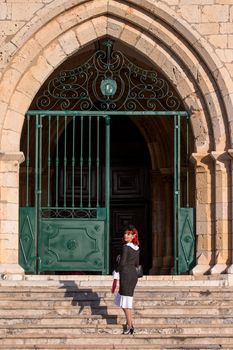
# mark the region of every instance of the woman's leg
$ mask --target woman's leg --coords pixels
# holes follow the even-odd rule
[[[132,326],[132,309],[127,308],[123,308],[123,310],[125,314],[128,327],[131,328]]]

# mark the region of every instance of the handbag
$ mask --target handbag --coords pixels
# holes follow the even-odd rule
[[[136,266],[137,277],[139,278],[143,277],[143,269],[142,265],[137,265],[139,266]]]

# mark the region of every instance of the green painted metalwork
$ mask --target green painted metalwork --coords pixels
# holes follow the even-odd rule
[[[96,51],[83,65],[71,70],[64,70],[48,82],[46,88],[40,92],[36,103],[39,110],[49,110],[112,111],[133,111],[137,110],[146,111],[155,111],[162,110],[178,111],[180,107],[180,101],[175,91],[166,80],[163,79],[157,71],[144,69],[136,65],[131,61],[121,52],[113,50],[113,42],[108,39],[104,44],[104,49]]]
[[[46,237],[45,231],[41,229],[41,225],[47,220],[60,220],[66,222],[67,219],[77,220],[76,225],[79,220],[87,220],[87,225],[92,220],[96,220],[96,210],[99,204],[98,194],[100,189],[98,175],[97,178],[97,193],[96,208],[90,208],[91,204],[90,200],[91,182],[89,176],[88,187],[88,197],[87,208],[85,208],[83,201],[83,169],[84,165],[83,152],[83,145],[84,119],[87,115],[89,120],[98,113],[100,115],[96,117],[97,138],[96,165],[97,175],[100,171],[100,160],[98,155],[98,151],[100,142],[99,127],[99,119],[104,117],[106,125],[105,141],[106,145],[105,161],[106,165],[105,170],[105,200],[104,209],[106,212],[106,216],[104,220],[104,233],[101,233],[104,244],[104,251],[101,253],[104,259],[102,273],[108,273],[109,249],[109,194],[110,176],[109,172],[110,166],[110,116],[119,115],[119,112],[111,111],[106,115],[97,112],[89,111],[89,113],[77,111],[69,111],[66,117],[71,118],[73,125],[72,166],[72,200],[70,208],[63,205],[63,208],[59,207],[58,197],[59,171],[59,139],[61,132],[60,128],[62,124],[58,121],[66,116],[63,111],[57,111],[53,115],[45,111],[37,111],[37,115],[34,111],[27,114],[32,118],[36,118],[36,134],[35,157],[35,214],[35,223],[36,251],[38,251],[37,272],[45,271],[44,258],[45,250],[38,246],[42,241],[46,248],[45,242],[49,242]],[[47,207],[43,207],[43,215],[42,212],[41,200],[42,158],[42,146],[43,142],[42,125],[42,120],[46,118],[51,121],[55,118],[56,131],[55,164],[56,181],[55,188],[55,208],[47,203]],[[179,262],[181,249],[178,238],[180,231],[180,118],[184,116],[187,117],[187,113],[182,111],[174,113],[174,264],[174,273],[178,275],[180,267]],[[75,176],[74,172],[75,160],[75,138],[74,127],[77,123],[77,117],[80,124],[80,138],[79,142],[80,148],[80,159],[79,163],[80,169],[80,205],[75,207],[75,194],[74,190]],[[89,154],[88,165],[89,173],[91,170],[91,140],[90,142],[91,127],[89,123],[89,138],[88,143]],[[68,269],[68,263],[61,262],[61,269]],[[148,111],[143,114],[157,116],[161,113],[155,112],[152,113]],[[73,269],[78,266],[78,262],[70,264],[69,269]],[[140,115],[140,111],[133,111],[130,115]],[[50,268],[59,269],[58,262]],[[165,116],[169,116],[170,112],[166,112]],[[93,272],[97,265],[93,266]],[[64,189],[64,196],[67,194]],[[64,122],[65,128],[66,130],[66,122]],[[47,178],[49,182],[50,174]],[[87,264],[86,268],[91,268]],[[50,186],[47,186],[49,192]],[[63,153],[66,154],[65,148]],[[83,262],[80,266],[84,266]],[[50,159],[47,163],[50,164]],[[67,165],[65,161],[64,165]]]
[[[51,168],[51,116],[49,116],[48,119],[49,124],[48,131],[48,173],[47,190],[47,199],[48,197],[47,204],[48,208],[50,205],[50,186]]]
[[[36,251],[36,234],[35,230],[37,217],[35,207],[23,207],[25,208],[20,208],[19,212],[20,216],[19,239],[19,264],[23,267],[26,272],[32,273],[36,273],[37,256]]]
[[[38,252],[39,228],[38,229],[39,222],[39,187],[38,189],[39,183],[38,184],[39,178],[39,156],[38,145],[39,137],[38,133],[39,123],[39,117],[37,113],[36,118],[36,135],[35,154],[35,249],[37,258],[36,263],[36,269],[37,273],[39,269],[38,263],[39,251]]]
[[[98,214],[96,220],[84,219],[82,220],[73,218],[72,220],[62,219],[49,219],[41,218],[41,233],[42,239],[40,243],[40,255],[42,257],[41,267],[41,271],[45,272],[48,271],[72,270],[83,271],[106,271],[104,264],[103,256],[105,240],[105,226],[106,214],[101,209],[100,218]]]
[[[180,217],[179,219],[180,211],[180,116],[175,114],[174,119],[174,184],[173,197],[174,205],[173,203],[174,217],[173,223],[174,231],[174,273],[177,274],[178,272],[178,268],[179,250],[177,236],[178,238],[179,229]]]
[[[89,116],[89,142],[88,146],[89,150],[88,161],[88,207],[91,207],[91,168],[92,164],[91,149],[91,140],[92,136],[91,133],[91,116]]]
[[[97,176],[96,181],[97,179],[96,194],[96,205],[97,209],[99,207],[99,203],[100,179],[100,156],[99,152],[100,142],[100,124],[99,126],[100,121],[100,117],[98,115],[97,120],[97,144],[96,148],[97,152],[96,161],[96,172]]]
[[[64,128],[64,132],[65,136],[64,141],[64,180],[63,178],[64,187],[63,192],[64,190],[64,201],[63,206],[66,207],[66,188],[67,190],[66,181],[67,164],[67,116],[65,116],[64,119],[64,124],[65,122]]]
[[[144,69],[135,65],[122,52],[113,50],[113,42],[109,39],[104,42],[105,50],[99,50],[84,64],[72,70],[62,72],[49,81],[44,90],[39,92],[37,103],[38,110],[30,110],[27,115],[27,182],[26,205],[35,206],[34,213],[34,232],[36,263],[36,272],[62,270],[81,270],[109,272],[109,239],[110,195],[110,118],[114,117],[153,116],[174,117],[174,123],[174,274],[183,273],[185,269],[183,260],[191,266],[191,252],[188,257],[185,254],[193,249],[187,249],[188,237],[183,244],[184,232],[191,232],[191,210],[186,216],[187,220],[181,222],[181,216],[184,208],[180,208],[180,123],[181,117],[186,117],[186,140],[187,144],[186,153],[188,167],[188,124],[189,116],[187,112],[179,110],[180,104],[175,91],[171,87],[168,82],[161,78],[158,72]],[[36,121],[35,134],[35,203],[29,203],[29,165],[31,164],[29,154],[30,122],[33,117]],[[47,194],[42,192],[42,171],[46,164],[43,156],[45,136],[41,125],[48,126],[48,144],[47,175]],[[103,168],[105,168],[105,202],[100,204],[100,176]],[[72,146],[70,159],[67,149],[67,127],[72,124]],[[71,167],[71,198],[68,204],[67,191],[67,166]],[[92,171],[96,171],[96,207],[93,207],[92,178]],[[96,160],[92,153],[92,136],[96,126]],[[100,159],[100,146],[105,141],[105,164]],[[105,122],[105,136],[100,134],[100,122],[103,118]],[[187,170],[187,183],[186,203],[189,207],[188,188],[188,169]],[[63,146],[59,147],[60,135],[64,135]],[[63,162],[58,160],[63,148]],[[61,198],[61,182],[63,187],[63,202]],[[52,176],[55,180],[55,186],[51,186]],[[84,130],[88,135],[88,139],[84,140]],[[26,257],[22,266],[26,266]],[[46,204],[43,198],[47,198]],[[79,160],[77,155],[79,151]]]
[[[186,207],[189,207],[189,116],[186,116]]]
[[[59,117],[57,114],[56,119],[57,117],[56,122],[57,120],[56,127],[56,205],[58,208],[58,176],[59,168],[58,170],[59,166]]]
[[[194,208],[180,208],[180,228],[178,238],[179,252],[178,273],[180,274],[189,273],[195,265],[195,227],[194,222],[195,224],[195,218],[194,214],[195,214]]]
[[[106,229],[107,235],[106,233],[105,248],[105,253],[106,251],[105,258],[105,264],[106,268],[105,269],[105,273],[107,273],[109,269],[109,239],[110,209],[110,117],[106,115],[105,119],[106,127],[106,139],[105,144],[106,142],[105,153],[105,198],[106,218]]]
[[[27,148],[26,165],[26,207],[28,207],[29,203],[29,173],[30,159],[29,155],[30,145],[30,126],[29,121],[30,123],[30,118],[31,117],[27,116]]]
[[[72,207],[73,209],[75,204],[74,200],[74,196],[75,182],[75,173],[74,175],[75,171],[75,129],[76,131],[75,122],[75,116],[73,116],[73,132],[72,149]]]
[[[139,110],[135,111],[122,111],[124,112],[116,111],[108,111],[107,114],[110,116],[116,116],[120,117],[125,118],[125,116],[155,116],[153,117],[159,116],[166,117],[177,116],[184,117],[188,116],[188,112],[184,111],[153,111],[147,110],[149,111],[142,111]],[[102,111],[81,111],[77,110],[69,111],[53,111],[45,110],[41,111],[35,110],[31,110],[27,112],[32,116],[38,114],[38,112],[43,116],[48,116],[48,115],[60,117],[69,116],[73,116],[73,115],[81,117],[89,116],[91,115],[96,116],[100,116],[104,117],[106,114],[106,112]]]
[[[84,207],[83,206],[83,116],[81,116],[81,122],[80,139],[80,208]]]
[[[110,126],[108,117],[102,117],[89,116],[85,125],[87,135],[87,144],[84,148],[84,116],[62,116],[62,120],[57,112],[56,116],[44,115],[38,111],[36,115],[27,114],[27,118],[35,121],[35,207],[33,212],[34,216],[34,230],[36,265],[35,269],[37,273],[52,271],[72,270],[101,271],[108,274],[109,265],[108,258],[109,250],[108,246],[109,242],[108,232],[109,224],[109,188],[106,192],[105,202],[98,206],[92,208],[92,196],[91,177],[93,157],[92,152],[92,121],[96,120],[99,135],[99,126],[101,118],[106,124],[105,140],[100,141],[109,149],[105,151],[106,163],[101,164],[105,168],[106,182],[109,186],[109,168],[110,164],[109,151]],[[72,153],[70,158],[67,157],[67,128],[70,123],[72,127]],[[67,206],[67,171],[68,163],[71,168],[71,195],[70,206]],[[23,267],[27,270],[28,249],[22,250],[21,257],[26,256],[20,260]],[[50,197],[49,193],[51,189],[50,182],[51,173],[55,173],[55,187],[54,196]],[[75,169],[75,154],[77,146],[80,146],[80,161]],[[75,144],[77,119],[79,123],[80,144]],[[98,170],[100,174],[100,157],[99,150],[96,154],[96,164],[98,164]],[[82,178],[79,187],[75,187],[75,180],[77,176]],[[51,126],[55,126],[53,136],[54,148],[51,144]],[[25,230],[21,230],[20,241],[25,242]],[[75,206],[75,196],[82,198],[79,206]],[[42,156],[45,149],[46,139],[48,143],[46,147],[48,159]],[[42,186],[43,176],[47,181],[47,186]],[[63,146],[59,147],[59,139],[63,137]],[[44,134],[42,129],[48,125],[48,129]],[[43,170],[47,165],[48,171],[46,175]],[[52,161],[51,149],[53,149],[54,157]],[[21,214],[20,222],[25,218]],[[100,139],[98,142],[97,148],[99,148]],[[85,175],[87,180],[82,181]],[[100,188],[98,183],[98,193]],[[63,158],[61,161],[61,153]]]

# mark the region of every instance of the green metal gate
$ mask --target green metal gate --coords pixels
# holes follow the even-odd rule
[[[186,152],[188,160],[188,124],[189,116],[187,112],[179,110],[178,100],[167,83],[154,71],[149,71],[136,66],[119,51],[112,51],[112,40],[105,40],[106,52],[99,49],[85,64],[70,71],[63,71],[49,82],[46,90],[42,92],[37,100],[37,110],[30,110],[27,114],[24,136],[27,140],[25,197],[24,204],[20,209],[20,263],[26,271],[36,273],[52,271],[98,271],[104,273],[109,273],[109,222],[110,180],[109,176],[110,164],[110,120],[116,116],[167,117],[174,118],[174,273],[188,273],[195,260],[194,208],[189,208],[187,191],[187,208],[180,208],[180,121],[183,117],[186,121],[187,148]],[[187,190],[188,188],[188,162],[187,164]],[[157,106],[162,106],[164,110],[157,110]],[[87,136],[84,140],[84,128]],[[73,139],[68,142],[67,137]],[[67,149],[69,143],[72,147]],[[99,156],[104,154],[104,159]],[[72,132],[68,133],[69,127]],[[59,143],[61,137],[63,142]]]
[[[26,196],[26,206],[20,209],[20,262],[27,272],[38,272],[72,270],[77,271],[100,271],[104,273],[108,272],[109,240],[109,147],[110,125],[108,116],[83,115],[72,113],[55,112],[56,114],[37,113],[29,112],[27,116]],[[30,207],[30,183],[34,185],[34,207]],[[72,149],[68,149],[68,126],[72,127]],[[59,139],[63,134],[62,165],[60,160]],[[105,151],[105,159],[100,159],[100,147],[104,145]],[[104,123],[105,135],[100,135],[100,124]],[[83,134],[84,128],[87,128],[88,140],[84,140]],[[34,175],[30,172],[33,153],[35,162],[32,164]],[[105,184],[101,184],[103,170],[105,174]],[[35,138],[35,143],[29,144],[32,139],[30,132]],[[96,144],[92,144],[94,131]],[[93,191],[93,182],[96,183]],[[79,154],[75,155],[78,148]]]

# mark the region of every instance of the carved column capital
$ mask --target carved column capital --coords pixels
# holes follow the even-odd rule
[[[0,150],[0,162],[1,160],[4,161],[16,161],[20,164],[25,161],[24,153],[22,152],[1,152]]]
[[[226,151],[221,152],[217,151],[213,151],[210,153],[212,158],[215,162],[215,167],[217,171],[220,171],[225,170],[228,165],[229,165],[230,157],[229,153]]]
[[[197,169],[201,170],[201,169],[205,171],[209,170],[209,167],[212,165],[213,161],[213,160],[210,153],[192,153],[190,157],[190,161],[194,164]]]

